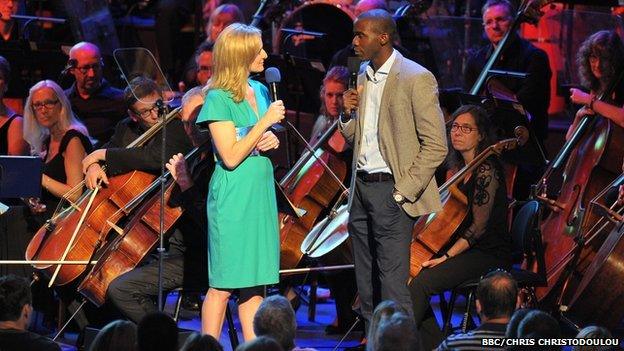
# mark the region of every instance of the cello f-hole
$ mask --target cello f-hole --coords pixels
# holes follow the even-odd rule
[[[566,220],[566,225],[572,227],[570,226],[574,226],[576,221],[577,221],[578,216],[577,215],[577,211],[570,211],[570,212]],[[575,205],[578,201],[580,194],[580,188],[581,188],[577,183],[573,188],[574,197],[572,202],[570,203]]]

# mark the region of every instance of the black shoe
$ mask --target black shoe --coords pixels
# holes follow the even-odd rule
[[[365,351],[366,349],[366,345],[365,343],[352,347],[346,348],[343,350],[348,351]]]
[[[185,295],[182,298],[182,308],[188,311],[199,311],[200,309],[200,303],[199,296],[194,294]]]

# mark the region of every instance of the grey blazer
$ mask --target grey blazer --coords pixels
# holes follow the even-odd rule
[[[406,213],[414,217],[441,210],[441,203],[437,185],[433,176],[436,169],[445,159],[447,152],[447,141],[443,115],[439,106],[437,81],[431,72],[397,52],[397,56],[390,70],[382,95],[378,126],[380,153],[393,174],[395,189],[407,198],[407,202],[402,206]],[[340,123],[340,130],[348,142],[352,144],[354,152],[352,168],[354,178],[360,148],[363,129],[363,119],[357,118],[344,124]],[[366,74],[364,70],[358,77],[358,85],[365,85]],[[351,203],[356,179],[352,179],[349,206]],[[360,99],[359,111],[364,111],[365,99]],[[363,67],[369,63],[364,61]]]

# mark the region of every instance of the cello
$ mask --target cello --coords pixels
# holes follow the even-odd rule
[[[410,277],[414,278],[422,269],[422,263],[431,259],[450,243],[455,233],[468,214],[469,205],[467,197],[458,189],[457,184],[461,182],[492,154],[500,155],[504,152],[525,144],[528,139],[528,132],[525,127],[515,127],[516,138],[502,140],[487,148],[439,187],[443,207],[441,211],[420,217],[415,224],[412,233],[412,239],[410,247]]]
[[[300,217],[283,213],[279,213],[280,233],[280,269],[287,269],[297,267],[303,255],[300,249],[301,244],[320,216],[336,199],[336,195],[343,197],[348,191],[343,184],[347,171],[348,165],[331,151],[323,150],[319,147],[325,143],[335,152],[334,146],[338,147],[336,136],[338,121],[337,119],[314,145],[310,146],[306,143],[308,150],[279,182],[280,187],[284,189],[287,196],[294,206],[306,212]],[[311,161],[311,157],[316,159]]]
[[[155,191],[160,187],[160,180],[156,180],[145,190],[152,195],[148,200],[144,201],[142,206],[133,213],[132,217],[123,229],[115,228],[116,236],[103,247],[97,262],[78,287],[77,291],[98,307],[104,304],[107,290],[110,283],[119,276],[135,268],[157,245],[160,238],[160,192]],[[163,232],[170,235],[170,230],[184,212],[182,207],[169,205],[169,200],[176,184],[173,180],[169,179],[165,193],[164,221]],[[202,150],[199,146],[185,156],[187,162],[199,156]],[[128,213],[133,206],[133,200],[122,211]],[[170,172],[166,172],[165,177],[170,179]],[[135,201],[140,201],[144,198],[140,195]]]
[[[102,189],[98,188],[84,192],[76,202],[70,202],[69,207],[62,209],[62,201],[50,220],[38,230],[31,240],[25,252],[26,260],[67,261],[90,261],[96,252],[106,240],[107,235],[115,223],[127,214],[118,210],[140,195],[147,196],[145,190],[157,176],[148,173],[139,171],[134,171],[110,178],[108,187]],[[34,263],[33,267],[43,271],[46,275],[51,276],[49,286],[68,284],[81,275],[87,268],[87,264],[65,265],[61,263],[55,264],[40,264]],[[145,144],[168,123],[175,118],[181,109],[177,108],[167,114],[163,120],[152,127],[130,144],[126,148],[137,147]],[[84,181],[75,187],[72,191],[81,191],[84,185]],[[62,199],[67,202],[67,193]]]

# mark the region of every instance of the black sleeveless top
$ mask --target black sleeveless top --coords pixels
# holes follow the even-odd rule
[[[67,181],[67,176],[65,172],[64,158],[63,154],[66,150],[68,143],[74,138],[79,138],[79,139],[88,155],[92,149],[92,145],[88,137],[76,130],[70,129],[65,134],[61,140],[58,152],[51,160],[46,157],[43,172],[44,174],[57,181],[64,183]],[[41,201],[47,206],[47,212],[53,213],[59,200],[60,199],[43,188]],[[49,151],[50,139],[49,137],[45,142],[45,149]]]
[[[18,114],[10,110],[9,111],[9,117],[7,121],[0,128],[0,155],[8,155],[8,132],[10,125],[15,118],[20,116]]]

